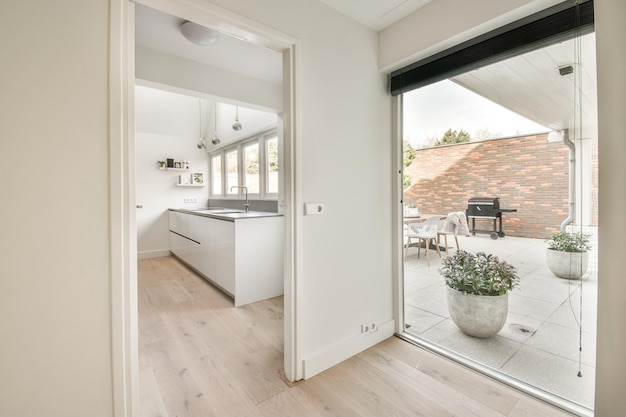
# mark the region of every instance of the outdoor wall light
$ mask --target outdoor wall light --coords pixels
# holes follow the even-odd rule
[[[574,71],[574,69],[572,65],[566,65],[568,66],[559,67],[559,72],[561,76],[566,76],[564,75],[572,74]]]

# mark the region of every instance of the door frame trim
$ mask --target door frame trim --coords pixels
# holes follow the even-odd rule
[[[111,311],[111,351],[113,390],[113,414],[117,417],[134,417],[138,415],[138,334],[137,311],[137,244],[135,210],[134,97],[135,73],[134,50],[134,5],[132,0],[110,0],[109,71],[109,160]],[[283,128],[283,141],[285,241],[284,254],[284,373],[291,382],[302,379],[301,328],[300,324],[301,254],[301,217],[295,208],[301,206],[301,189],[300,148],[300,119],[297,90],[299,92],[300,45],[299,40],[216,5],[196,0],[135,0],[135,2],[177,16],[186,17],[193,16],[196,22],[212,26],[219,30],[283,53],[283,110],[281,117]]]

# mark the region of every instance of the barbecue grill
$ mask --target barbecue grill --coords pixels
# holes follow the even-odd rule
[[[500,208],[500,202],[498,197],[493,198],[485,197],[475,197],[469,199],[466,214],[467,218],[471,220],[471,230],[472,235],[476,235],[476,233],[489,233],[491,238],[495,240],[499,237],[504,238],[505,234],[503,230],[502,223],[503,213],[508,212],[516,212],[518,209],[504,209]],[[493,220],[493,230],[477,230],[475,227],[475,222],[476,218],[491,219]]]

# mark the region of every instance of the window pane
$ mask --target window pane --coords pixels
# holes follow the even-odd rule
[[[260,181],[259,174],[259,148],[258,141],[245,146],[244,150],[245,172],[245,184],[248,188],[248,192],[252,194],[259,194],[259,185]]]
[[[266,193],[278,193],[278,142],[277,137],[274,137],[266,140],[266,170],[267,174],[266,183]]]
[[[212,175],[212,193],[217,195],[218,194],[222,194],[222,171],[221,154],[216,156],[212,157],[211,161]]]
[[[238,176],[238,153],[236,149],[227,153],[226,154],[227,181],[227,194],[236,194],[240,191],[237,189],[231,189],[231,187],[239,185]]]

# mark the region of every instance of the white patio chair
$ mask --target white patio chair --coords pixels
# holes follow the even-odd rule
[[[449,221],[448,216],[441,218],[438,226],[437,239],[437,246],[441,245],[440,244],[440,239],[442,235],[444,238],[444,248],[447,255],[449,254],[448,247],[448,243],[447,236],[454,236],[457,251],[459,250],[458,231],[458,227],[454,222]]]
[[[417,240],[418,254],[418,259],[420,256],[421,246],[421,242],[424,241],[427,259],[427,265],[430,266],[430,257],[429,253],[431,242],[434,242],[439,257],[441,257],[439,246],[437,243],[438,229],[438,225],[440,220],[440,216],[433,216],[420,223],[414,223],[408,224],[407,231],[405,237],[405,259],[408,252],[408,249],[411,245],[413,240]]]

